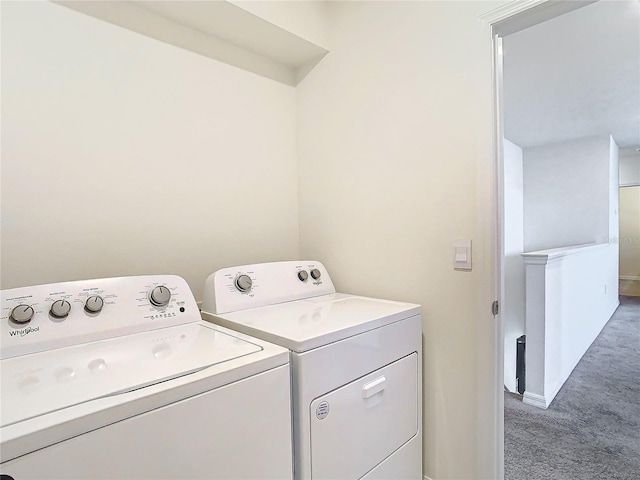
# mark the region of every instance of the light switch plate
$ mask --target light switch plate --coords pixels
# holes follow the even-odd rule
[[[472,244],[471,240],[456,240],[453,245],[454,261],[453,259],[454,269],[457,270],[472,270]]]

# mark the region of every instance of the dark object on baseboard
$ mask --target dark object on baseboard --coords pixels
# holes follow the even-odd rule
[[[516,347],[516,389],[518,393],[523,394],[525,390],[525,358],[526,336],[522,335],[516,339],[517,344]]]

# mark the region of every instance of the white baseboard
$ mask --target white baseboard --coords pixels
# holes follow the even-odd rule
[[[620,276],[619,279],[622,280],[640,281],[640,276]]]
[[[543,396],[525,391],[523,398],[523,403],[540,408],[545,409],[548,407],[548,404],[544,396]]]

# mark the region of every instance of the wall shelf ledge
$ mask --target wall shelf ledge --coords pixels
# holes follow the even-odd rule
[[[296,86],[328,52],[326,48],[299,36],[239,6],[227,1],[84,1],[59,0],[55,3],[169,44],[191,51],[286,84]]]

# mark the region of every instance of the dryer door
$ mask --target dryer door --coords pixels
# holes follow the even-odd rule
[[[312,479],[356,479],[363,476],[418,433],[418,355],[413,353],[314,400],[310,405],[311,431],[311,461]]]

